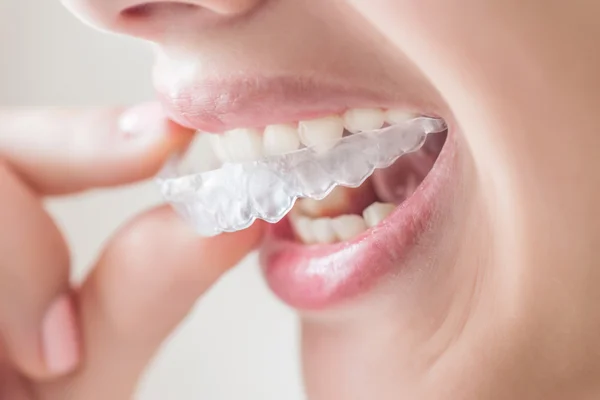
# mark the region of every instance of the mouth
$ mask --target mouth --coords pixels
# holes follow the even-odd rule
[[[451,130],[431,135],[420,150],[403,156],[388,168],[378,170],[358,188],[337,187],[324,200],[300,199],[285,219],[272,226],[261,250],[260,259],[267,282],[274,293],[292,307],[302,310],[318,310],[331,308],[368,291],[385,277],[397,274],[409,265],[420,242],[436,226],[434,219],[446,207],[451,194],[451,182],[455,174],[455,147]]]
[[[407,263],[420,240],[432,227],[431,218],[438,213],[444,202],[453,173],[455,155],[452,131],[429,135],[423,146],[417,151],[403,156],[388,168],[377,170],[358,188],[337,187],[322,200],[298,199],[290,212],[278,223],[271,225],[260,252],[261,264],[268,284],[274,293],[291,306],[298,309],[313,310],[328,308],[367,291],[383,277],[396,272]],[[321,109],[301,107],[293,113],[281,114],[273,112],[269,121],[267,113],[240,113],[234,118],[221,118],[216,122],[214,112],[208,120],[202,112],[176,112],[178,123],[184,118],[187,126],[192,125],[201,132],[182,162],[203,160],[203,171],[218,168],[221,164],[254,161],[266,156],[276,156],[292,152],[303,146],[324,146],[323,152],[327,151],[327,144],[352,134],[401,123],[416,117],[435,114],[427,111],[415,112],[418,107],[363,107],[331,106]],[[181,106],[173,107],[174,102],[169,102],[171,112]],[[245,123],[244,127],[236,126],[232,121]],[[212,132],[206,132],[206,127],[215,128]]]

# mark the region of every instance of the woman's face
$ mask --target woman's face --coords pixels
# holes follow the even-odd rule
[[[519,116],[531,97],[538,97],[538,105],[555,95],[547,89],[547,81],[557,82],[552,70],[542,79],[545,52],[523,38],[546,38],[543,18],[532,25],[514,2],[427,1],[418,6],[406,1],[387,1],[390,10],[399,9],[398,19],[387,22],[398,35],[386,36],[361,11],[385,10],[386,1],[368,2],[332,0],[199,0],[142,3],[136,0],[62,0],[84,20],[100,28],[143,38],[158,45],[154,79],[156,88],[172,118],[183,125],[214,133],[249,127],[283,148],[289,131],[273,124],[304,125],[316,139],[331,134],[331,125],[343,121],[347,130],[357,125],[399,121],[413,114],[440,116],[448,123],[450,132],[430,138],[424,149],[379,172],[359,189],[337,191],[322,202],[299,202],[289,218],[274,228],[261,251],[265,276],[272,290],[301,313],[304,374],[308,392],[313,399],[462,398],[487,394],[488,383],[502,376],[518,386],[521,372],[539,368],[555,371],[553,362],[539,362],[541,353],[550,361],[562,353],[562,332],[552,332],[560,348],[532,337],[556,326],[554,312],[565,305],[556,297],[546,299],[548,292],[556,293],[567,272],[550,266],[566,242],[552,235],[578,222],[556,218],[561,207],[570,207],[555,186],[573,183],[568,176],[553,174],[538,166],[560,152],[551,139],[532,152],[535,134]],[[532,107],[532,118],[558,115],[559,109]],[[502,58],[486,50],[493,47],[504,50]],[[545,240],[542,254],[535,251],[538,240]],[[557,27],[549,13],[548,26]],[[248,139],[248,128],[238,138]],[[565,15],[557,6],[556,15]]]

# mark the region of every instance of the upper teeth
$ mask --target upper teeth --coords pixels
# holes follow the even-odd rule
[[[270,125],[265,128],[263,139],[264,155],[277,155],[287,153],[296,150],[300,147],[300,141],[297,128],[291,125]]]
[[[214,153],[218,159],[222,162],[230,161],[230,157],[225,138],[215,134],[209,134],[209,140]]]
[[[415,113],[401,109],[391,109],[386,111],[385,116],[385,120],[388,124],[392,125],[402,123],[415,118],[417,115]]]
[[[342,138],[344,130],[344,124],[342,119],[338,115],[324,118],[307,121],[300,121],[299,126],[300,140],[306,147],[316,146],[317,150],[324,151],[328,149],[338,140]]]
[[[263,147],[260,132],[253,129],[241,128],[226,132],[224,137],[226,149],[227,149],[230,160],[239,162],[250,161],[260,159],[263,155]]]
[[[344,115],[344,124],[347,130],[353,133],[381,128],[385,121],[385,112],[380,109],[349,109]]]
[[[350,109],[341,116],[337,115],[317,119],[301,121],[296,125],[288,124],[267,125],[262,132],[256,129],[240,128],[229,131],[222,135],[210,135],[210,142],[214,153],[221,162],[240,162],[257,160],[265,156],[271,156],[287,153],[298,149],[301,143],[306,146],[315,146],[316,151],[326,151],[338,140],[342,138],[345,129],[353,133],[381,128],[385,123],[392,124],[401,123],[416,116],[416,115],[405,110],[399,109],[391,109],[386,111],[381,109]]]
[[[187,148],[184,158],[180,161],[179,168],[186,173],[191,173],[209,171],[219,166],[221,162],[215,153],[214,146],[211,146],[212,135],[197,135]]]

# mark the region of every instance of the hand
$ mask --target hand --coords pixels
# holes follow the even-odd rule
[[[80,110],[0,110],[0,269],[0,399],[127,399],[133,394],[139,376],[161,342],[186,314],[196,300],[227,270],[254,248],[260,238],[262,230],[258,224],[245,231],[208,239],[200,238],[166,206],[141,213],[116,233],[108,242],[89,276],[78,289],[69,285],[69,250],[58,228],[44,209],[42,199],[49,195],[63,195],[93,188],[119,185],[150,177],[158,170],[169,155],[184,148],[192,136],[191,132],[167,120],[157,104],[146,104],[124,111],[117,109]]]

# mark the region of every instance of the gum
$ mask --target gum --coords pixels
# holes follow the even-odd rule
[[[291,210],[297,198],[324,199],[336,186],[359,187],[377,168],[386,168],[403,155],[419,150],[429,134],[445,131],[447,125],[440,119],[421,117],[403,123],[367,132],[347,136],[335,142],[301,149],[287,154],[265,158],[257,161],[242,163],[226,163],[219,169],[201,173],[180,175],[177,166],[178,160],[171,161],[156,180],[166,201],[203,236],[213,236],[225,232],[233,232],[247,228],[258,218],[274,224],[279,221]]]

